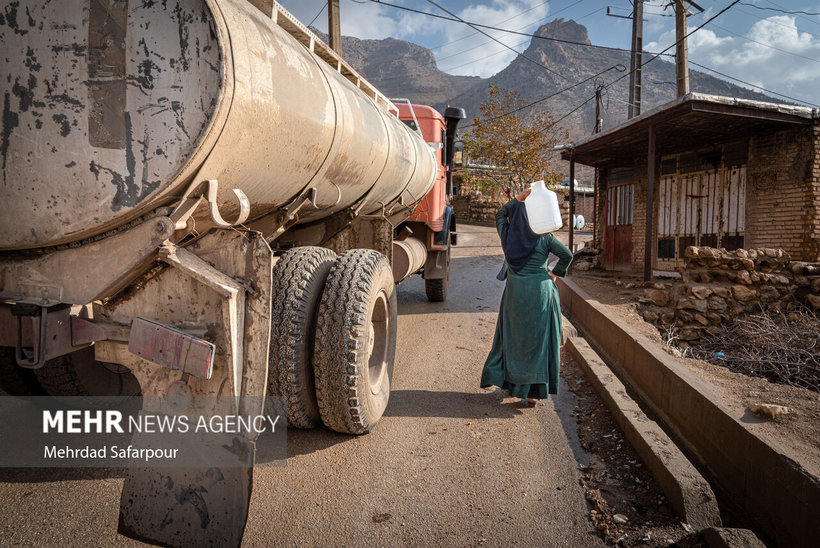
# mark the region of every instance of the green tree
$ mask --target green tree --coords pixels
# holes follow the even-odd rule
[[[482,164],[494,167],[492,176],[488,179],[480,174],[468,171],[465,175],[474,182],[492,181],[503,191],[505,187],[510,187],[517,194],[533,181],[542,179],[551,185],[561,179],[561,173],[553,167],[554,147],[569,137],[567,131],[556,126],[548,112],[535,110],[527,105],[517,92],[504,90],[491,83],[489,99],[480,106],[481,115],[475,118],[470,132],[464,136],[465,151],[472,164]]]

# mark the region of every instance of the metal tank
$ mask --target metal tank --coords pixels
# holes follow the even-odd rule
[[[242,212],[237,196],[247,196],[250,222],[308,195],[309,203],[300,209],[298,222],[311,222],[352,206],[361,215],[415,203],[431,189],[436,172],[434,156],[422,139],[398,120],[389,101],[361,85],[355,72],[314,46],[312,35],[295,20],[274,9],[272,20],[246,0],[89,1],[85,0],[22,0],[0,20],[0,78],[4,83],[0,134],[0,250],[41,247],[81,240],[119,227],[156,207],[176,204],[191,186],[209,180],[219,181],[215,205],[224,217],[234,219]],[[197,213],[205,223],[209,215],[202,209]]]

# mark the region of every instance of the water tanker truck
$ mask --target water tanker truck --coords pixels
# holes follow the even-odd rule
[[[271,0],[18,0],[5,4],[0,15],[0,78],[3,83],[0,153],[0,379],[7,392],[60,395],[231,396],[238,412],[251,412],[265,394],[283,398],[288,426],[309,428],[322,424],[342,433],[364,434],[373,428],[387,407],[396,343],[396,283],[421,270],[430,301],[446,299],[451,244],[455,242],[455,220],[448,202],[453,136],[463,110],[447,108],[443,116],[431,108],[386,98],[296,19]],[[142,538],[166,544],[238,543],[247,514],[252,469],[211,474],[198,509],[178,493],[158,495],[156,470],[129,470],[123,490],[120,527]],[[190,471],[176,478],[177,487],[189,488],[203,477]],[[185,517],[205,505],[208,519],[193,528]],[[242,441],[252,455],[256,434],[247,431]],[[168,512],[181,516],[169,526]]]

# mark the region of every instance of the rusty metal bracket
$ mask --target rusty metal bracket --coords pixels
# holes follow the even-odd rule
[[[239,203],[240,211],[235,221],[227,222],[221,215],[217,201],[218,183],[216,178],[192,183],[184,193],[179,203],[174,209],[170,216],[173,221],[175,230],[184,230],[187,226],[188,221],[203,199],[207,200],[211,218],[217,227],[226,228],[244,223],[250,214],[250,203],[244,192],[239,189],[232,189]]]
[[[242,381],[244,343],[245,303],[246,297],[244,285],[218,270],[196,255],[169,242],[165,242],[159,251],[159,258],[170,265],[179,269],[188,275],[214,290],[223,298],[223,321],[228,332],[226,353],[237,406],[239,409]]]
[[[48,320],[48,311],[47,307],[32,305],[20,304],[13,306],[11,310],[16,319],[16,335],[15,356],[17,364],[21,367],[29,369],[39,369],[46,363],[46,340]],[[23,326],[22,321],[23,317],[35,318],[39,315],[39,330],[38,337],[32,337],[31,357],[27,358],[22,344],[23,336]],[[38,320],[32,320],[32,328],[37,321]]]

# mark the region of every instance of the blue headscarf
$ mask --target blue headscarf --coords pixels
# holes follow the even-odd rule
[[[503,225],[501,233],[501,240],[506,262],[513,271],[517,272],[525,266],[534,252],[541,236],[531,230],[526,210],[525,204],[516,200],[508,211],[509,224]]]

